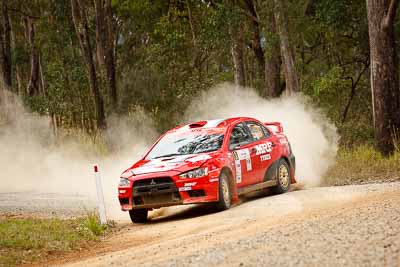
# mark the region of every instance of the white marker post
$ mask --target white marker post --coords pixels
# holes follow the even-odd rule
[[[96,183],[98,202],[98,204],[100,219],[101,224],[105,224],[107,223],[105,206],[104,199],[103,191],[100,174],[99,172],[99,168],[98,164],[95,164],[93,165],[94,169],[94,174]]]

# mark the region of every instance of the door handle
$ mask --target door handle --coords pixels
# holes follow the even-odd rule
[[[277,145],[274,143],[272,143],[271,146],[274,147]]]

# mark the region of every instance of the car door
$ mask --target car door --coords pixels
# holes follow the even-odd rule
[[[254,183],[258,183],[264,181],[264,177],[268,168],[270,167],[273,162],[277,157],[279,153],[277,144],[275,136],[271,134],[267,128],[263,125],[255,121],[248,121],[244,123],[248,128],[253,140],[251,154],[251,159],[253,164],[254,172]]]
[[[254,183],[254,177],[255,173],[251,159],[251,155],[252,145],[253,140],[247,126],[242,123],[238,123],[232,130],[230,135],[229,144],[229,150],[233,152],[235,171],[235,177],[238,188],[246,186]]]

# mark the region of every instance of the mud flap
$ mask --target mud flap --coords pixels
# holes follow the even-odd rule
[[[290,153],[289,156],[289,163],[291,170],[291,183],[295,183],[297,182],[295,177],[296,163],[295,157],[292,151],[292,149],[290,143],[289,144]]]

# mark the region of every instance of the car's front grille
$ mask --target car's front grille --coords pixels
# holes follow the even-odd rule
[[[204,190],[200,189],[201,190],[190,190],[186,192],[188,193],[190,197],[204,197],[206,195]]]
[[[135,196],[139,195],[158,194],[174,192],[177,192],[178,190],[175,185],[175,184],[170,177],[161,177],[159,178],[151,178],[143,180],[135,181],[133,187],[133,192]]]
[[[177,203],[181,201],[181,198],[178,192],[173,192],[175,193],[168,193],[155,195],[151,195],[137,196],[133,198],[133,202],[135,206],[146,205],[158,205],[163,206],[161,205],[166,204]]]
[[[150,178],[142,180],[135,181],[133,185],[133,202],[135,206],[150,205],[158,206],[162,206],[167,203],[171,204],[180,202],[181,200],[178,190],[173,180],[169,177],[160,177],[158,178]]]
[[[159,177],[157,178],[150,178],[142,180],[135,181],[134,183],[134,187],[138,187],[150,185],[161,184],[169,183],[173,183],[172,179],[169,177]]]

